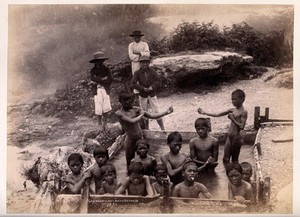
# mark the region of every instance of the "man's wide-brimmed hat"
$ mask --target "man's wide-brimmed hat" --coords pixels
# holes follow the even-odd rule
[[[150,61],[150,57],[146,55],[144,55],[139,58],[139,62],[144,61]]]
[[[144,36],[144,34],[142,34],[140,30],[136,30],[135,32],[134,30],[132,34],[130,34],[131,37],[138,36]]]
[[[110,58],[106,57],[105,57],[103,52],[97,51],[99,52],[94,53],[94,59],[93,59],[88,62],[93,63],[94,63],[99,60],[106,60]]]

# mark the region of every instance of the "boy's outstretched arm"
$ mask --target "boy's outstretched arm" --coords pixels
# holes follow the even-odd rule
[[[116,114],[118,117],[119,118],[126,122],[134,124],[132,123],[136,123],[139,122],[144,115],[145,112],[142,110],[140,110],[140,114],[136,117],[132,118],[133,117],[128,116],[122,112],[118,111],[117,113],[116,111]]]
[[[240,130],[243,130],[246,124],[247,116],[247,111],[243,111],[241,115],[241,122],[239,122],[234,118],[233,114],[229,114],[228,117]]]
[[[172,113],[173,111],[173,107],[169,107],[166,111],[157,113],[153,113],[145,112],[144,116],[151,119],[156,119]]]
[[[217,113],[210,113],[203,111],[200,107],[198,110],[199,115],[200,114],[201,114],[213,117],[218,117],[227,115],[233,112],[233,110],[231,109],[221,112]]]

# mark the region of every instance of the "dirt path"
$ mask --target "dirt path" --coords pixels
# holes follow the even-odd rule
[[[21,110],[12,112],[8,116],[8,129],[10,129],[9,136],[13,137],[7,148],[8,158],[7,191],[8,203],[7,212],[12,212],[27,213],[32,199],[32,195],[36,189],[32,184],[29,188],[30,192],[22,193],[24,178],[19,175],[22,167],[33,165],[39,156],[48,155],[55,146],[69,146],[76,147],[81,145],[84,132],[96,127],[96,121],[85,117],[79,117],[76,122],[64,123],[55,118],[47,118],[43,116],[33,116]],[[247,127],[251,128],[253,122],[254,106],[260,106],[263,113],[265,107],[270,107],[270,118],[293,119],[293,89],[277,88],[276,81],[264,82],[264,79],[271,75],[276,71],[270,69],[261,79],[239,81],[233,84],[222,84],[212,92],[208,90],[200,94],[194,93],[175,94],[164,98],[159,98],[159,103],[162,111],[171,105],[174,107],[174,113],[164,118],[166,130],[189,131],[194,131],[194,121],[200,116],[197,112],[197,108],[200,107],[207,111],[220,111],[232,107],[231,102],[231,92],[238,88],[243,89],[246,94],[245,106],[248,111],[248,116]],[[227,129],[229,122],[227,117],[211,118],[212,128],[213,132],[223,131]],[[18,135],[26,135],[28,140],[28,146],[21,148],[16,147],[19,138],[22,140]],[[155,121],[150,121],[150,129],[155,130],[160,129]],[[32,142],[30,136],[34,135],[36,140]],[[20,197],[24,199],[25,203],[20,203]]]

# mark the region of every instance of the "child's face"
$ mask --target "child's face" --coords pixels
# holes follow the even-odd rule
[[[94,156],[94,157],[96,161],[99,166],[103,166],[107,161],[107,159],[106,155],[102,154],[98,154]]]
[[[143,174],[132,173],[129,175],[130,181],[131,183],[135,185],[137,185],[141,183],[143,179]]]
[[[140,67],[141,69],[145,69],[149,67],[150,62],[148,61],[141,61],[140,63]]]
[[[196,165],[190,164],[192,165],[187,165],[186,169],[183,172],[184,179],[190,182],[193,182],[194,181],[197,174],[197,169]]]
[[[79,174],[81,171],[82,166],[83,166],[81,162],[77,160],[71,160],[69,163],[69,167],[73,174]]]
[[[155,175],[155,177],[158,183],[163,184],[164,181],[168,179],[167,171],[165,170],[158,170]]]
[[[232,104],[236,107],[241,106],[243,103],[244,99],[242,98],[237,94],[232,94],[231,98],[232,102]]]
[[[235,170],[231,170],[228,174],[228,176],[230,183],[236,186],[240,186],[242,182],[242,175],[239,171],[234,169]]]
[[[202,125],[199,125],[195,127],[196,131],[199,136],[199,137],[204,138],[206,138],[208,134],[208,128],[207,127]]]
[[[246,168],[244,169],[243,170],[242,175],[242,179],[245,181],[249,182],[252,175],[252,170],[250,168]]]
[[[138,144],[137,149],[137,151],[136,151],[138,155],[142,158],[145,158],[146,157],[148,152],[148,148],[146,144]]]
[[[182,144],[183,143],[174,141],[172,142],[170,143],[172,144],[169,144],[170,151],[174,154],[178,154],[181,148]]]
[[[132,109],[134,101],[134,100],[133,96],[132,98],[129,98],[125,100],[123,100],[119,103],[121,103],[124,110],[127,110]]]
[[[106,182],[111,185],[112,184],[114,183],[114,180],[116,177],[115,173],[111,171],[107,171],[104,175],[104,177],[103,177]]]

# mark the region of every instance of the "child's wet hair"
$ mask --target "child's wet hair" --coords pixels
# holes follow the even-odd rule
[[[122,91],[119,96],[119,102],[122,102],[127,100],[134,99],[134,94],[132,92],[126,91]]]
[[[70,161],[78,161],[83,164],[84,164],[84,163],[83,159],[81,155],[77,153],[73,153],[69,155],[68,159],[68,163],[69,165]]]
[[[228,177],[229,172],[233,170],[237,170],[238,172],[242,174],[242,170],[243,172],[241,165],[237,162],[231,162],[233,163],[228,163],[226,167],[226,173]]]
[[[98,146],[94,149],[93,154],[94,158],[95,156],[101,154],[106,156],[108,161],[109,157],[108,151],[105,147],[101,146]]]
[[[244,162],[240,163],[240,164],[243,170],[248,169],[251,171],[252,171],[252,165],[248,162]]]
[[[245,95],[246,96],[244,91],[240,89],[238,89],[234,91],[233,90],[232,95],[237,95],[239,98],[244,99],[245,99]]]
[[[182,138],[181,134],[177,131],[173,131],[175,132],[171,132],[168,136],[167,139],[167,143],[170,144],[175,141],[175,142],[179,142],[182,143]]]
[[[140,162],[133,162],[129,165],[128,170],[128,175],[132,174],[133,173],[140,174],[144,175],[144,168],[142,163]]]
[[[209,124],[206,118],[197,118],[195,122],[195,127],[203,126],[209,128]]]
[[[139,144],[145,144],[149,150],[150,146],[149,142],[145,139],[139,139],[136,143],[136,150]]]
[[[116,173],[116,169],[114,165],[112,163],[108,163],[104,165],[103,165],[100,170],[101,176],[104,176],[107,172],[111,172],[115,174],[116,175],[117,175]]]
[[[193,166],[197,167],[197,164],[192,160],[190,159],[188,160],[184,163],[182,167],[182,171],[185,171],[187,167],[187,166],[191,165],[195,165]]]
[[[155,168],[154,173],[155,176],[157,172],[161,170],[165,171],[167,174],[167,169],[165,165],[161,163],[162,164],[158,164]]]

